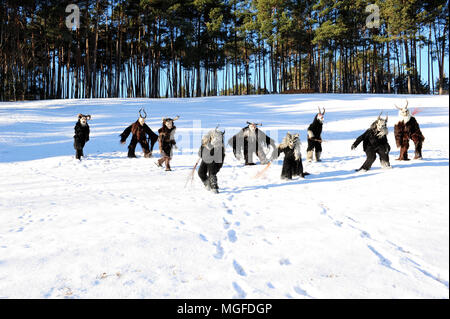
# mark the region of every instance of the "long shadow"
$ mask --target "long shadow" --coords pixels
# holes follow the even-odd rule
[[[449,160],[447,159],[443,161],[442,162],[442,159],[438,160],[432,160],[426,161],[428,160],[422,160],[418,161],[414,160],[407,161],[408,165],[403,161],[391,161],[391,165],[394,167],[402,168],[417,167],[438,167],[449,166]],[[406,164],[401,164],[404,163]]]
[[[222,189],[222,193],[229,194],[234,194],[261,189],[267,189],[271,188],[282,187],[290,185],[305,185],[313,183],[334,182],[344,181],[347,180],[364,178],[375,175],[380,174],[380,172],[366,174],[364,173],[358,173],[353,170],[339,170],[320,174],[321,177],[314,177],[320,175],[310,175],[304,179],[299,178],[291,181],[280,183],[274,183],[262,185],[246,186],[238,189],[230,190],[226,188]]]
[[[275,187],[281,187],[291,185],[306,185],[315,183],[332,182],[337,182],[370,177],[382,173],[383,168],[372,168],[370,173],[357,172],[354,170],[341,170],[329,172],[323,172],[319,174],[313,174],[308,176],[304,179],[300,178],[281,183],[274,183],[262,185],[245,186],[240,188],[231,190],[232,189],[224,188],[221,193],[230,194],[238,194],[243,192],[261,189],[267,189]],[[405,165],[401,164],[399,165],[391,162],[392,167],[405,168],[411,167],[438,166],[449,166],[448,158],[446,162],[439,159],[429,159],[423,161]]]

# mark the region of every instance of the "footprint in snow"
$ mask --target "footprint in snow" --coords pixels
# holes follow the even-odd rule
[[[290,265],[291,263],[289,259],[285,258],[281,259],[280,259],[279,263],[281,264],[279,265]]]
[[[212,256],[217,259],[222,259],[222,258],[224,254],[224,250],[222,246],[221,245],[220,241],[219,240],[216,244],[216,242],[212,245],[216,246],[216,254]]]
[[[244,290],[235,282],[233,282],[233,287],[237,293],[237,295],[232,298],[241,299],[242,299],[246,297],[246,294]]]
[[[246,277],[246,273],[241,265],[235,260],[233,260],[233,266],[238,275]]]
[[[233,243],[237,241],[237,239],[236,232],[233,230],[229,230],[228,233],[228,238],[232,243],[233,241]]]

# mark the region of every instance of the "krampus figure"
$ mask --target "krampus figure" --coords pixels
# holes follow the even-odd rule
[[[153,132],[145,122],[147,114],[142,108],[139,112],[139,117],[137,121],[125,129],[123,133],[119,136],[121,137],[120,143],[125,144],[127,138],[132,132],[132,138],[130,143],[128,147],[128,158],[136,158],[135,149],[138,142],[141,146],[143,151],[146,158],[152,157],[152,153],[154,145],[158,139],[158,135]],[[150,147],[148,146],[150,141]]]
[[[84,156],[83,149],[85,145],[85,143],[90,140],[89,139],[90,129],[88,124],[87,121],[91,119],[91,115],[88,115],[78,114],[78,120],[74,128],[75,133],[74,138],[74,147],[76,151],[76,159],[81,160],[81,157]]]
[[[160,152],[162,157],[156,162],[157,166],[162,167],[162,164],[165,163],[165,171],[171,171],[170,162],[172,158],[172,148],[176,145],[175,136],[176,126],[174,125],[174,121],[178,120],[180,116],[176,116],[174,119],[170,118],[162,118],[162,127],[158,131],[159,135],[158,139]]]
[[[320,162],[320,158],[322,151],[322,140],[321,136],[323,125],[325,111],[324,107],[322,112],[319,107],[319,113],[317,113],[313,121],[309,126],[307,132],[308,136],[307,140],[308,144],[307,151],[307,162],[311,162],[313,158],[313,153],[315,150],[315,155],[316,161]]]
[[[299,134],[291,134],[288,132],[284,138],[282,142],[278,147],[278,156],[282,153],[286,154],[285,155],[283,162],[281,177],[283,179],[291,179],[295,176],[303,177],[310,174],[303,171],[303,167],[302,163],[300,147],[301,143],[300,144]]]
[[[202,144],[199,150],[199,156],[201,159],[200,168],[199,166],[198,174],[203,183],[207,189],[215,193],[218,193],[218,189],[217,174],[220,170],[222,168],[225,156],[224,136],[225,132],[220,131],[216,128],[217,129],[209,131],[202,139]]]
[[[387,140],[388,129],[387,126],[388,116],[384,119],[382,119],[380,114],[375,122],[373,122],[369,129],[364,133],[356,139],[351,148],[353,151],[363,141],[363,148],[367,156],[366,160],[360,169],[356,169],[358,170],[368,171],[371,167],[376,158],[376,154],[380,155],[379,156],[382,168],[391,168],[389,161],[389,156],[390,146]]]
[[[394,133],[397,147],[400,148],[400,154],[398,160],[409,160],[408,157],[409,140],[411,139],[415,145],[415,155],[414,159],[422,159],[422,144],[425,139],[421,131],[418,123],[413,115],[408,108],[408,101],[405,107],[402,108],[396,107],[399,111],[399,116],[400,120],[394,127]]]
[[[256,165],[253,162],[253,155],[255,152],[260,160],[261,164],[266,164],[273,158],[276,158],[277,153],[275,143],[275,141],[269,137],[262,131],[256,127],[263,125],[261,124],[247,122],[248,126],[244,127],[241,131],[228,140],[228,144],[233,147],[233,152],[236,158],[239,160],[242,158],[242,150],[243,152],[245,161],[245,165]],[[264,150],[264,147],[270,148],[268,146],[272,146],[273,151],[271,159],[267,159],[267,155]]]

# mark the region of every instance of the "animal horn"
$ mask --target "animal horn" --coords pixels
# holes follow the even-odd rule
[[[325,108],[323,108],[323,112],[322,115],[326,114],[325,113]]]
[[[253,123],[250,123],[249,121],[245,122],[249,125]]]
[[[378,117],[378,119],[380,119],[383,112],[381,112]]]
[[[141,108],[139,111],[140,118],[141,117],[145,119],[147,117],[147,113],[146,113],[145,109]],[[142,112],[142,110],[145,115],[143,116],[141,112]]]
[[[408,104],[409,104],[408,100],[406,100],[406,104],[405,108],[407,109],[408,108]]]
[[[388,114],[386,114],[386,123],[388,120]]]
[[[178,114],[173,120],[174,121],[178,120],[180,117]]]
[[[401,108],[394,104],[394,106],[397,108],[395,109],[401,110]]]
[[[320,115],[321,113],[320,106],[318,106],[318,109]]]

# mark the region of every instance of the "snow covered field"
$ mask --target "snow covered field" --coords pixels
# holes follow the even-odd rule
[[[335,95],[277,95],[186,99],[137,99],[57,100],[32,102],[0,103],[0,298],[449,298],[449,96]],[[254,178],[263,166],[245,167],[233,157],[228,146],[224,167],[219,174],[220,195],[207,192],[196,175],[192,184],[186,182],[197,156],[201,135],[218,124],[226,131],[226,140],[244,126],[247,120],[262,122],[264,131],[279,143],[287,131],[300,133],[305,170],[311,173],[306,179],[280,180],[282,157],[270,167],[262,178]],[[145,106],[150,118],[146,121],[155,132],[160,126],[162,116],[182,116],[177,122],[178,149],[172,162],[172,172],[167,172],[153,165],[160,153],[155,151],[155,158],[145,159],[137,146],[138,159],[127,159],[127,147],[120,144],[118,134],[136,119],[140,106]],[[382,170],[378,158],[370,172],[355,172],[365,159],[361,144],[355,152],[349,149],[354,140],[368,128],[382,110],[389,114],[389,136],[392,170]],[[411,109],[418,106],[422,111],[416,116],[425,137],[422,161],[396,162],[399,153],[393,137],[393,127],[397,120],[397,112],[393,104],[404,105],[407,97]],[[322,162],[306,164],[306,130],[317,111],[317,106],[326,107]],[[86,158],[80,162],[74,159],[73,128],[78,113],[91,114],[91,139],[85,147]],[[408,153],[413,157],[413,145]]]

